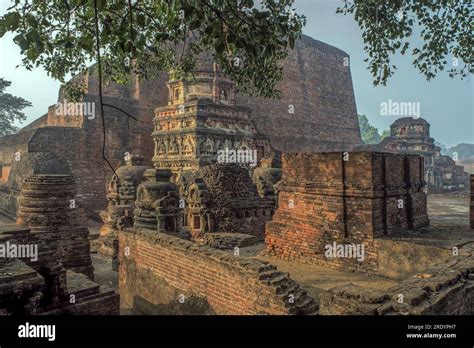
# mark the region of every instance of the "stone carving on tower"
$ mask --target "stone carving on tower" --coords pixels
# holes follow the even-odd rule
[[[117,234],[119,229],[133,226],[133,213],[137,188],[143,179],[143,174],[146,169],[151,169],[151,166],[144,166],[142,156],[136,155],[131,155],[126,158],[126,164],[116,170],[116,175],[113,176],[107,187],[107,196],[108,204],[107,209],[99,213],[104,224],[100,230],[100,236],[98,242],[98,252],[105,255],[112,256],[112,268],[117,270],[118,264],[118,241]]]
[[[155,153],[153,159],[154,166],[158,169],[168,169],[172,171],[174,182],[183,170],[196,170],[218,161],[218,154],[220,150],[251,150],[255,152],[255,162],[253,166],[257,165],[260,159],[273,153],[269,140],[258,133],[253,123],[249,117],[250,109],[235,104],[233,82],[224,76],[217,65],[213,64],[212,69],[207,68],[200,71],[194,71],[194,79],[171,79],[167,84],[169,92],[168,105],[155,109],[154,128],[153,137],[155,145]]]

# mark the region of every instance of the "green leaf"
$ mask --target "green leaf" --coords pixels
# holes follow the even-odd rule
[[[145,15],[144,15],[140,13],[140,14],[137,15],[137,23],[142,26],[144,26],[146,23],[146,19]]]
[[[102,11],[104,8],[106,4],[106,0],[97,0],[97,7],[99,11]]]
[[[30,44],[30,43],[22,34],[18,34],[18,35],[14,37],[13,41],[17,44],[18,44],[21,49],[22,50],[26,50],[29,48]]]

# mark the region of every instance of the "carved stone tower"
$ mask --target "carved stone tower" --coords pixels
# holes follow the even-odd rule
[[[216,64],[212,64],[212,71],[199,70],[194,73],[194,78],[177,80],[171,79],[167,84],[169,90],[168,105],[156,108],[154,121],[155,127],[152,135],[155,143],[154,164],[157,169],[170,169],[175,177],[183,170],[196,170],[217,161],[218,150],[256,150],[257,163],[265,156],[271,153],[270,141],[259,134],[249,116],[250,109],[235,105],[233,82],[223,75]]]

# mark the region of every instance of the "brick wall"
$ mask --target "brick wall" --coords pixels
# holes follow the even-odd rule
[[[347,150],[361,142],[350,69],[347,54],[341,50],[303,35],[284,63],[284,78],[279,85],[282,95],[281,99],[263,99],[242,95],[236,95],[236,104],[251,107],[251,117],[259,132],[269,137],[275,149],[283,151],[300,151]],[[78,184],[78,200],[84,213],[98,220],[98,213],[106,207],[105,186],[112,173],[102,158],[101,148],[102,144],[101,119],[96,103],[96,118],[92,120],[53,116],[54,107],[50,108],[49,113],[26,127],[19,134],[0,138],[0,164],[10,165],[15,151],[54,152],[68,162]],[[146,162],[152,159],[154,146],[151,138],[153,111],[155,107],[167,104],[168,91],[166,87],[167,75],[162,73],[157,78],[125,86],[111,83],[104,87],[105,102],[125,110],[139,120],[128,122],[125,114],[106,106],[106,156],[115,168],[123,164],[124,152],[142,155]],[[87,75],[88,94],[84,96],[84,102],[97,102],[97,78]],[[211,68],[212,60],[198,62],[205,68]],[[33,149],[27,149],[32,133],[35,137]],[[64,89],[60,89],[58,101],[62,101]],[[294,113],[289,113],[290,104],[294,109]],[[4,151],[3,144],[9,151]],[[82,79],[81,75],[74,79]]]
[[[249,107],[252,111],[250,116],[259,132],[269,137],[273,147],[280,151],[319,151],[350,150],[353,146],[362,144],[359,127],[348,54],[335,47],[303,35],[302,39],[297,41],[295,49],[290,51],[288,57],[281,63],[284,68],[283,79],[277,86],[281,93],[281,99],[264,99],[237,93],[235,97],[236,104]],[[111,83],[104,87],[104,93],[118,99],[135,97],[142,107],[154,107],[167,105],[168,92],[165,84],[169,77],[163,73],[157,77],[140,83],[138,90],[136,84],[124,86]],[[212,71],[211,55],[207,53],[197,63],[200,69]],[[88,79],[90,94],[97,93],[97,79],[91,74]],[[288,112],[292,104],[293,113]]]
[[[77,183],[77,202],[83,214],[89,217],[98,219],[100,211],[106,208],[106,184],[110,179],[113,173],[102,156],[102,127],[100,113],[96,105],[96,117],[92,119],[84,118],[80,128],[74,127],[66,127],[67,123],[61,124],[61,120],[66,122],[68,116],[55,120],[55,126],[31,129],[12,136],[0,137],[0,165],[7,167],[11,166],[8,183],[2,185],[9,189],[20,189],[22,178],[34,173],[15,170],[14,165],[21,169],[21,163],[14,164],[14,154],[19,151],[21,155],[20,163],[27,153],[50,152],[66,161]],[[124,156],[126,152],[143,155],[146,163],[150,164],[153,151],[153,147],[151,138],[153,110],[139,107],[134,100],[117,99],[106,97],[104,102],[120,107],[136,117],[138,121],[131,119],[127,121],[127,116],[114,109],[106,107],[106,156],[115,169],[124,164]],[[10,201],[10,197],[2,197],[0,201],[0,211],[10,208],[1,202]],[[87,102],[97,102],[97,97],[93,95],[86,95],[83,99]]]
[[[292,280],[287,275],[277,271],[275,267],[265,262],[236,256],[188,241],[154,231],[127,229],[119,233],[120,266],[119,271],[119,290],[123,307],[138,307],[133,304],[145,301],[157,306],[173,306],[178,300],[179,294],[186,294],[186,298],[197,297],[208,303],[213,313],[220,314],[309,314],[318,311],[315,302]],[[125,256],[125,248],[129,248],[129,257]]]
[[[373,238],[384,236],[390,236],[410,228],[417,228],[428,224],[425,195],[422,190],[423,182],[419,173],[423,173],[422,162],[419,156],[414,156],[361,152],[344,153],[296,154],[283,154],[283,175],[279,190],[279,205],[272,222],[267,223],[266,234],[267,254],[290,260],[297,259],[308,262],[375,272],[377,268],[377,249]],[[335,243],[340,244],[360,244],[364,246],[364,262],[357,261],[353,258],[340,257],[328,259],[324,254],[326,246]]]
[[[258,131],[268,136],[275,149],[284,152],[348,151],[355,145],[361,144],[360,134],[350,68],[349,56],[346,52],[310,37],[303,35],[302,39],[297,41],[294,51],[290,50],[288,58],[283,62],[283,80],[277,86],[282,92],[282,99],[263,99],[236,94],[236,104],[250,107],[253,112],[249,115],[255,123]],[[294,113],[289,112],[290,104],[294,109]]]

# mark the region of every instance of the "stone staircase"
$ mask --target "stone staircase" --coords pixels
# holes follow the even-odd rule
[[[285,307],[288,308],[290,314],[303,315],[313,315],[318,314],[319,308],[318,304],[312,297],[308,295],[307,291],[303,289],[293,280],[289,276],[289,274],[278,271],[275,266],[268,264],[259,272],[259,279],[272,288],[276,296],[285,302]]]

